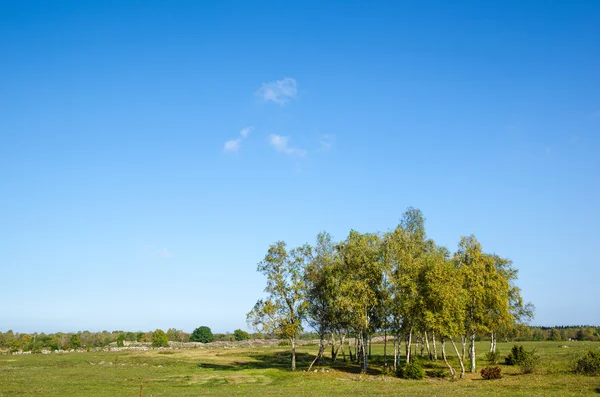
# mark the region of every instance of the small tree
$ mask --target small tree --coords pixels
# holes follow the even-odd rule
[[[236,341],[241,341],[250,339],[250,337],[249,333],[240,329],[236,329],[234,332],[234,337]]]
[[[291,370],[296,370],[296,340],[298,335],[302,330],[302,322],[306,313],[305,291],[303,279],[303,272],[311,250],[310,246],[306,245],[292,250],[288,253],[285,242],[280,241],[271,245],[263,261],[258,264],[257,270],[267,276],[267,284],[265,291],[268,295],[266,299],[259,300],[247,316],[248,323],[259,332],[274,333],[281,337],[289,340],[291,346],[292,356]]]
[[[125,334],[121,333],[117,338],[117,347],[122,347],[124,346]]]
[[[82,346],[79,334],[74,334],[70,337],[69,342],[69,346],[73,349],[78,349]]]
[[[190,337],[190,341],[192,342],[196,342],[207,343],[211,342],[214,340],[214,336],[211,330],[208,326],[200,326],[194,330]]]
[[[163,330],[159,329],[156,329],[152,334],[152,346],[155,347],[168,347],[168,338],[166,334]]]

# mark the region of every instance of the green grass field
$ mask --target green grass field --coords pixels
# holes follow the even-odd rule
[[[358,367],[340,362],[332,367],[328,361],[315,372],[303,372],[318,350],[316,346],[299,347],[299,371],[289,371],[290,353],[285,347],[205,349],[146,351],[98,352],[43,355],[0,355],[0,397],[25,396],[139,396],[143,384],[143,396],[216,396],[233,395],[256,396],[317,396],[346,395],[371,396],[442,396],[451,395],[474,396],[478,395],[517,396],[563,396],[600,395],[600,378],[573,374],[568,371],[571,360],[586,349],[600,349],[600,342],[527,342],[522,344],[528,349],[536,348],[542,358],[539,367],[534,374],[522,375],[517,368],[500,364],[504,378],[485,382],[478,373],[467,373],[466,379],[455,381],[430,378],[418,381],[404,380],[382,374],[383,345],[373,345],[372,373],[368,375],[358,374]],[[489,365],[483,358],[489,344],[478,343],[478,368]],[[432,363],[424,361],[426,369],[445,368],[442,360]],[[503,355],[508,353],[512,344],[499,343],[498,348]],[[451,357],[456,368],[459,364]],[[566,344],[569,348],[557,348]]]

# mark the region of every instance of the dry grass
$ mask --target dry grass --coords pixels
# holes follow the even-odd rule
[[[383,345],[374,345],[371,375],[361,375],[355,365],[340,363],[333,366],[327,364],[310,373],[289,371],[289,353],[284,347],[239,347],[223,349],[194,349],[169,351],[169,355],[159,351],[104,352],[57,355],[0,356],[0,397],[37,395],[44,396],[138,396],[143,383],[143,396],[207,396],[234,395],[257,396],[328,396],[332,395],[381,396],[395,395],[426,396],[466,395],[533,396],[597,395],[600,388],[600,378],[575,375],[569,372],[569,365],[573,357],[589,348],[599,349],[600,343],[564,342],[524,343],[527,350],[536,347],[541,357],[541,366],[534,374],[520,375],[518,368],[501,365],[504,378],[485,382],[478,373],[468,373],[465,379],[457,381],[430,378],[420,381],[410,381],[384,375],[381,370]],[[317,350],[315,346],[299,347],[298,364],[300,369],[307,367]],[[483,358],[487,345],[481,342],[479,349],[478,364],[480,368],[489,365]],[[427,370],[444,369],[443,362],[432,363],[424,361]],[[499,349],[506,355],[513,344],[499,344]],[[570,348],[558,349],[560,344],[568,344]]]

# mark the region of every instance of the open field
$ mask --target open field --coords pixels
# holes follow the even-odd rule
[[[284,347],[243,347],[233,348],[105,352],[41,355],[0,355],[0,396],[139,396],[142,383],[144,396],[214,396],[230,395],[261,396],[279,395],[292,396],[325,396],[334,395],[379,396],[387,395],[434,396],[454,395],[543,396],[600,395],[600,378],[569,374],[569,364],[573,357],[588,349],[600,349],[600,342],[524,342],[526,349],[536,348],[541,357],[541,364],[534,374],[519,375],[518,368],[500,365],[505,376],[501,380],[483,381],[479,374],[467,374],[466,379],[454,381],[429,378],[421,381],[405,380],[383,375],[381,371],[383,356],[383,345],[373,345],[372,373],[368,375],[359,375],[357,366],[340,362],[331,368],[328,361],[314,373],[302,372],[319,349],[315,346],[299,347],[299,371],[289,372],[289,351]],[[477,344],[479,369],[489,364],[482,358],[489,345],[483,342]],[[445,368],[441,360],[435,363],[425,362],[426,370]],[[507,354],[513,344],[498,343],[500,353]],[[570,348],[557,348],[565,344]],[[458,367],[453,356],[452,362]]]

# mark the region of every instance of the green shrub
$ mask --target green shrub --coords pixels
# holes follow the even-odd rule
[[[442,369],[432,369],[434,370],[430,370],[426,371],[426,375],[431,378],[435,378],[444,379],[446,378],[448,374],[447,374],[446,370]]]
[[[482,378],[486,380],[497,379],[502,379],[501,368],[497,366],[494,367],[486,367],[482,369],[480,373],[481,373]]]
[[[117,347],[124,347],[125,334],[120,334],[117,338]]]
[[[505,359],[506,366],[507,365],[518,365],[522,359],[525,353],[525,351],[522,345],[520,346],[514,345],[511,350],[511,352]]]
[[[152,334],[152,346],[155,347],[168,347],[168,338],[166,334],[163,330],[159,329],[156,329]]]
[[[578,358],[574,363],[574,372],[587,375],[593,376],[600,375],[600,352],[589,350]]]
[[[234,332],[234,337],[236,341],[241,341],[250,339],[250,337],[249,333],[240,329],[236,329]]]
[[[522,373],[525,374],[532,373],[539,364],[539,355],[537,354],[535,349],[529,351],[524,351],[522,356],[518,365]]]
[[[69,342],[69,346],[73,349],[78,349],[82,346],[79,334],[74,334],[70,337]]]
[[[285,340],[281,340],[278,344],[278,346],[291,346],[291,343],[289,341]]]
[[[492,364],[497,365],[500,361],[501,357],[501,353],[499,351],[495,351],[493,352],[487,352],[485,355],[486,360],[490,362]]]
[[[192,342],[196,342],[207,343],[211,342],[214,340],[214,336],[210,328],[206,326],[200,326],[193,331],[190,337],[190,341]]]
[[[425,372],[421,365],[418,361],[413,361],[406,364],[402,367],[398,369],[397,376],[406,379],[415,379],[417,380],[425,378]]]

